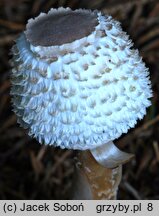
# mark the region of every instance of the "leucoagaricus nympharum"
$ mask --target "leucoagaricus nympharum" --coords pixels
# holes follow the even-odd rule
[[[110,143],[125,133],[136,124],[138,119],[142,119],[151,103],[149,99],[152,95],[148,70],[139,55],[138,51],[132,48],[132,43],[127,34],[122,31],[119,22],[113,20],[111,16],[103,15],[98,11],[94,11],[79,9],[74,11],[69,8],[60,8],[58,9],[51,9],[47,14],[43,13],[34,19],[30,19],[26,27],[26,31],[18,38],[12,49],[13,57],[12,61],[13,65],[12,74],[12,88],[11,90],[13,106],[19,122],[24,128],[28,128],[29,134],[34,137],[41,143],[57,146],[68,149],[91,150],[95,157],[98,157],[98,152],[104,153],[100,148],[104,144],[107,154],[111,150],[110,154],[115,154],[117,148]],[[112,148],[108,148],[109,144]],[[99,152],[95,151],[99,148]]]

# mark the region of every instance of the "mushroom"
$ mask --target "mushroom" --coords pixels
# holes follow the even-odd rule
[[[12,49],[13,56],[12,61],[13,66],[11,79],[12,85],[11,92],[14,111],[17,116],[17,120],[23,127],[28,129],[30,136],[34,137],[41,143],[69,149],[80,150],[77,156],[77,173],[78,179],[74,196],[75,199],[115,199],[118,187],[121,177],[121,165],[132,158],[133,154],[126,153],[118,149],[112,142],[130,129],[134,127],[138,119],[142,119],[146,112],[146,108],[151,105],[149,98],[152,98],[151,84],[149,78],[149,72],[139,55],[138,51],[132,48],[133,44],[126,33],[122,31],[119,22],[114,20],[111,16],[101,14],[101,12],[81,9],[75,10],[61,7],[57,9],[52,9],[47,13],[42,13],[37,17],[28,21],[25,32],[20,35]]]

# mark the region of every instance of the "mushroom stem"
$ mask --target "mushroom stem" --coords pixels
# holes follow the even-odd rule
[[[98,200],[102,199],[111,200],[116,199],[118,187],[121,180],[122,172],[122,166],[120,165],[117,167],[112,169],[103,167],[98,163],[97,162],[89,151],[82,151],[80,152],[79,152],[76,158],[76,170],[74,187],[73,192],[73,199],[77,199],[86,200],[86,199],[91,200],[97,199]]]
[[[117,148],[112,141],[109,141],[109,142],[93,149],[91,149],[91,152],[97,162],[103,166],[109,168],[114,168],[131,160],[134,156],[134,154],[124,152]]]

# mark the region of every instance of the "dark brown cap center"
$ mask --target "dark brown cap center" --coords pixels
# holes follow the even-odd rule
[[[27,38],[32,45],[37,46],[46,46],[61,45],[67,43],[69,43],[89,35],[90,33],[94,31],[97,24],[98,24],[97,15],[97,14],[92,12],[72,11],[63,11],[65,12],[61,12],[58,14],[47,14],[34,21],[28,25],[25,33]]]

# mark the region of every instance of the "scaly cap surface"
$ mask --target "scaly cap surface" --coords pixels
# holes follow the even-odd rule
[[[23,127],[29,129],[29,135],[34,136],[39,142],[71,149],[81,149],[79,150],[91,149],[118,138],[123,133],[127,133],[128,129],[134,127],[138,119],[142,119],[146,112],[146,108],[152,103],[148,100],[152,95],[149,77],[149,73],[138,52],[132,48],[132,43],[127,34],[122,31],[119,22],[113,20],[111,16],[103,16],[99,11],[77,10],[73,11],[69,8],[60,8],[58,9],[52,9],[46,14],[42,13],[37,18],[29,20],[26,30],[18,39],[12,49],[13,54],[12,87],[11,92],[14,111],[17,115],[18,121]],[[66,26],[60,31],[59,24]],[[76,18],[76,14],[78,18],[78,23]]]

